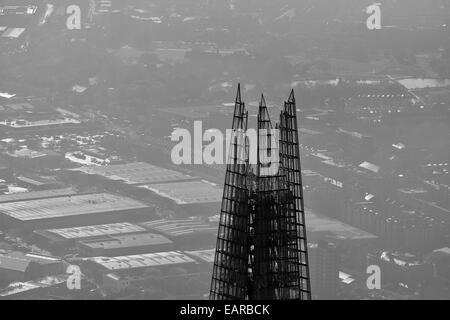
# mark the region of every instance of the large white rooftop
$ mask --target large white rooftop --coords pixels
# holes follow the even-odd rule
[[[75,169],[72,170],[79,171],[93,175],[99,175],[112,180],[122,181],[127,184],[134,185],[159,183],[194,179],[194,177],[172,170],[163,168],[142,162],[132,163],[94,167],[89,166]]]
[[[4,203],[0,203],[0,213],[22,221],[28,221],[80,215],[85,215],[106,212],[111,212],[125,210],[146,208],[147,205],[127,197],[105,193],[97,193],[93,194],[77,195],[61,197]]]
[[[86,258],[85,261],[91,261],[98,264],[107,269],[112,270],[120,270],[141,268],[148,267],[154,267],[168,265],[173,265],[191,263],[195,263],[196,261],[188,256],[184,254],[179,252],[172,251],[170,252],[166,252],[146,254],[125,256],[111,257],[100,257]]]
[[[214,184],[204,181],[186,181],[184,182],[178,182],[158,184],[146,185],[141,187],[150,190],[161,196],[169,198],[181,205],[184,204],[212,203],[217,202],[221,202],[223,194],[223,189]]]

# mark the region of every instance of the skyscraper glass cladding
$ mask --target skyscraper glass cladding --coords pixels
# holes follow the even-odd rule
[[[227,166],[210,296],[211,300],[311,300],[307,246],[300,159],[296,103],[293,90],[281,113],[279,121],[273,128],[263,95],[261,99],[258,115],[256,161],[252,162],[250,140],[247,134],[248,113],[242,100],[239,86],[236,100],[232,128],[232,135]]]

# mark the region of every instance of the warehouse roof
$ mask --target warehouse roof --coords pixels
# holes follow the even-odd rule
[[[312,236],[316,233],[320,233],[327,234],[328,239],[331,237],[337,240],[351,240],[372,239],[376,239],[377,237],[367,232],[344,223],[334,219],[319,215],[310,211],[306,211],[305,216],[306,224],[308,227],[308,234]]]
[[[100,239],[86,240],[79,242],[83,245],[90,248],[95,249],[101,248],[106,249],[112,249],[134,247],[147,246],[167,244],[171,244],[173,242],[162,235],[155,234],[151,233],[142,233],[144,234],[122,235],[110,236],[104,237]]]
[[[150,190],[161,196],[166,197],[171,199],[180,205],[185,204],[192,204],[207,203],[222,202],[223,189],[212,183],[203,180],[201,181],[195,181],[177,182],[158,184],[146,185],[141,187]]]
[[[175,181],[187,180],[194,179],[194,177],[175,171],[155,166],[148,163],[140,162],[133,163],[121,164],[114,165],[76,168],[71,171],[79,171],[93,175],[99,175],[112,180],[122,181],[127,184],[133,185],[157,183]]]
[[[441,253],[446,255],[450,255],[450,248],[448,247],[444,247],[446,248],[437,249],[432,252]]]
[[[29,253],[24,255],[25,259],[29,259],[31,261],[37,262],[40,264],[50,264],[62,262],[61,258],[55,257],[42,255],[38,254]]]
[[[207,250],[189,251],[185,251],[185,253],[189,255],[199,259],[202,261],[209,263],[213,263],[214,261],[216,249],[209,249]]]
[[[0,255],[0,269],[4,269],[22,272],[26,271],[31,261],[28,259],[22,258],[6,255]]]
[[[37,176],[18,176],[17,179],[18,180],[25,183],[35,186],[38,186],[51,185],[56,183],[56,181]]]
[[[1,36],[1,37],[10,38],[19,38],[22,33],[25,32],[26,28],[8,28]]]
[[[67,282],[68,275],[59,275],[55,276],[48,276],[44,278],[32,281],[26,282],[18,282],[12,283],[7,287],[1,290],[0,291],[0,297],[12,297],[17,294],[19,294],[41,288],[46,288],[59,285],[63,283]]]
[[[10,156],[18,158],[28,158],[32,159],[41,158],[47,156],[47,153],[42,152],[34,150],[26,149],[22,149],[18,150],[14,150],[12,153],[8,153]]]
[[[366,161],[362,163],[358,166],[360,167],[375,173],[378,173],[380,169],[380,167],[376,165]]]
[[[16,282],[9,285],[9,286],[5,288],[0,291],[0,297],[8,297],[27,292],[40,288],[42,288],[40,286],[31,282]]]
[[[4,257],[8,257],[12,259],[16,259],[25,261],[32,262],[32,261],[42,265],[46,265],[51,264],[63,262],[60,258],[38,254],[32,253],[26,253],[20,252],[16,251],[18,252],[10,252],[7,254],[3,255]]]
[[[136,255],[113,257],[100,257],[86,258],[83,260],[93,262],[107,269],[112,270],[121,270],[142,268],[149,267],[155,267],[167,265],[171,265],[191,263],[195,263],[195,260],[184,254],[179,252],[172,251],[170,252],[166,252]]]
[[[156,231],[172,237],[178,237],[188,235],[201,233],[210,234],[216,235],[218,230],[217,226],[212,226],[212,225],[190,219],[182,220],[166,220],[159,220],[144,222],[139,224],[149,229]]]
[[[0,203],[20,201],[27,200],[46,198],[73,195],[77,192],[71,188],[66,188],[62,189],[57,189],[42,191],[38,191],[19,193],[0,195]]]
[[[111,235],[133,233],[144,232],[147,230],[140,226],[127,222],[119,223],[87,226],[70,228],[52,229],[35,231],[35,233],[39,234],[48,238],[52,238],[54,240],[63,240],[78,239]]]
[[[98,193],[96,194],[88,194],[60,197],[5,203],[0,203],[0,212],[13,218],[23,221],[39,220],[69,216],[83,215],[124,210],[146,208],[146,205],[138,201],[126,197],[105,193]]]

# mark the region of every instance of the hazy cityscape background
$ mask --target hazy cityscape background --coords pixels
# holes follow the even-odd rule
[[[250,119],[256,117],[260,96],[263,91],[270,111],[277,115],[292,88],[297,97],[310,269],[313,299],[450,299],[450,2],[443,0],[380,0],[381,29],[368,30],[366,9],[373,1],[351,0],[0,0],[0,299],[208,299],[225,170],[224,165],[175,165],[171,159],[171,134],[177,127],[193,131],[194,121],[202,121],[203,129],[230,129],[237,85],[241,83],[243,101],[247,103]],[[382,288],[368,288],[368,266],[379,266]],[[80,29],[67,27],[73,5],[80,7]]]

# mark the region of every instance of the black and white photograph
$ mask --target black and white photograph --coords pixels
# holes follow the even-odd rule
[[[296,310],[317,300],[359,301],[364,300],[450,300],[450,0],[0,0],[0,301],[99,300],[177,301],[165,319],[198,319],[249,316],[276,319],[276,300],[290,301]]]

